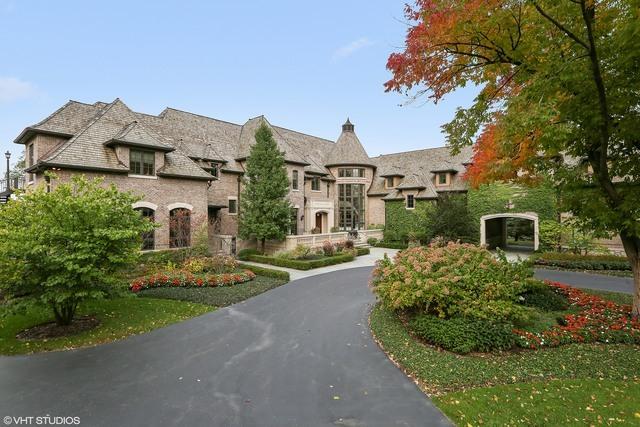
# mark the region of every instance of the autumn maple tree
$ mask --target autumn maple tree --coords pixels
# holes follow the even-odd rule
[[[632,268],[635,286],[633,315],[640,315],[640,63],[640,0],[419,0],[412,6],[406,6],[406,16],[410,22],[404,50],[390,55],[387,66],[394,76],[386,85],[386,90],[403,92],[413,97],[427,96],[436,102],[459,87],[477,85],[479,93],[470,108],[459,108],[451,122],[443,126],[448,142],[454,151],[476,142],[473,164],[468,173],[472,186],[489,180],[544,176],[553,180],[560,192],[563,209],[573,214],[585,228],[619,235]]]

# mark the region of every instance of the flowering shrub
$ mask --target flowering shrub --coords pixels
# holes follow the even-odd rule
[[[378,262],[373,274],[372,285],[375,292],[385,306],[397,310],[415,310],[445,318],[460,316],[497,321],[526,319],[526,309],[517,303],[519,294],[525,290],[528,283],[533,280],[530,268],[523,264],[511,264],[504,257],[496,260],[488,250],[472,245],[449,242],[443,246],[418,247],[410,248],[397,254],[393,262],[386,257]]]
[[[179,271],[167,273],[160,273],[135,279],[129,286],[131,292],[138,292],[141,290],[162,287],[207,287],[230,286],[250,281],[255,278],[255,274],[249,270],[238,273],[229,273],[201,275],[196,275],[188,271]]]
[[[578,289],[557,282],[547,282],[550,287],[567,298],[570,306],[580,309],[577,313],[565,315],[562,319],[562,325],[554,326],[540,333],[536,333],[515,329],[516,339],[517,344],[521,347],[535,349],[543,347],[552,347],[572,343],[581,343],[590,342],[640,344],[640,320],[634,320],[631,315],[631,306],[617,304],[594,295],[587,294]]]
[[[238,261],[233,257],[226,255],[216,255],[209,257],[195,257],[187,259],[182,265],[182,269],[195,274],[206,272],[214,273],[218,274],[228,272],[232,272],[238,268]]]
[[[326,240],[328,241],[324,241],[323,244],[322,249],[325,256],[333,256],[335,253],[335,248],[333,244],[330,241]]]

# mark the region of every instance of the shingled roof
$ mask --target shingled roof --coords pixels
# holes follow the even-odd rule
[[[243,124],[239,140],[237,159],[245,159],[249,155],[251,148],[255,143],[255,133],[262,124],[266,124],[272,131],[273,137],[279,149],[284,153],[285,161],[303,165],[309,165],[309,162],[276,128],[272,126],[264,116],[259,116],[248,120],[244,125]]]
[[[332,150],[330,150],[325,160],[325,166],[348,165],[354,165],[375,166],[369,158],[366,152],[355,133],[353,125],[348,118],[342,128],[342,132],[335,144]]]

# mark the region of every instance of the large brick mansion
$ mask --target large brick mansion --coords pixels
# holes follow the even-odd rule
[[[92,104],[70,101],[38,123],[24,129],[14,142],[25,146],[28,186],[39,185],[56,186],[56,180],[68,180],[71,175],[81,173],[89,177],[102,176],[122,190],[130,190],[142,196],[142,201],[133,206],[162,225],[145,240],[145,249],[161,249],[189,244],[189,239],[178,239],[179,232],[195,233],[195,224],[207,223],[210,235],[235,236],[244,167],[257,128],[263,122],[269,126],[279,147],[284,153],[290,184],[289,198],[293,206],[291,234],[327,233],[337,230],[366,229],[369,224],[385,224],[385,201],[404,200],[406,209],[412,209],[418,199],[435,199],[441,191],[466,191],[461,176],[472,155],[469,149],[453,157],[445,147],[369,157],[355,133],[354,126],[347,119],[336,142],[271,125],[264,116],[255,117],[242,124],[236,124],[170,108],[156,116],[132,111],[120,99],[110,103],[98,102]],[[48,170],[54,171],[57,178],[50,181],[44,174]],[[180,213],[181,221],[170,221]]]

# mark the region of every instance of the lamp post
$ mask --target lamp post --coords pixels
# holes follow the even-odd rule
[[[8,151],[5,153],[7,170],[6,173],[6,189],[7,191],[10,190],[10,161],[11,153]]]

